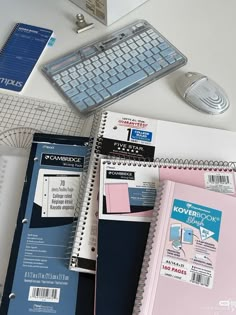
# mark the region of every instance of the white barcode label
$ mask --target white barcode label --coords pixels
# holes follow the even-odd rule
[[[36,287],[30,286],[29,291],[28,300],[31,301],[37,301],[46,302],[59,303],[60,297],[60,288],[42,287]]]
[[[205,175],[205,188],[207,189],[216,191],[228,194],[234,194],[235,192],[235,188],[233,175],[232,173],[212,172],[207,172],[203,175]]]
[[[193,272],[191,278],[191,282],[197,284],[202,285],[208,287],[210,283],[210,276],[205,275],[195,272]]]
[[[213,184],[224,184],[222,185],[228,184],[230,183],[229,178],[229,176],[227,175],[208,175],[208,181]]]

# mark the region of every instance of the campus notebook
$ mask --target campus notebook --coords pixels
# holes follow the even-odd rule
[[[0,88],[20,92],[23,88],[30,75],[38,60],[48,43],[52,35],[53,31],[48,29],[22,23],[17,23],[0,51]]]
[[[102,159],[100,170],[99,210],[98,231],[97,260],[96,278],[95,303],[96,315],[131,315],[135,299],[148,233],[156,196],[159,197],[159,189],[160,181],[167,179],[204,188],[234,196],[236,195],[236,177],[234,164],[221,163],[215,164],[214,169],[210,162],[195,161],[194,165],[187,161],[162,159],[152,162],[141,162],[126,160]],[[173,238],[182,234],[185,242],[191,242],[191,236],[188,229],[182,231],[177,223],[172,230]]]
[[[35,313],[52,314],[84,315],[93,313],[94,275],[82,275],[68,270],[68,259],[66,254],[69,237],[73,223],[81,177],[84,170],[84,161],[87,151],[88,138],[43,134],[35,134],[30,154],[20,207],[15,229],[6,279],[1,302],[0,311],[1,315],[31,314]]]
[[[167,181],[164,184],[163,192],[159,197],[155,206],[147,242],[133,314],[144,315],[168,314],[184,315],[193,314],[210,315],[233,312],[235,308],[235,300],[236,284],[233,271],[236,263],[235,251],[231,248],[236,241],[235,230],[236,211],[236,198],[231,196],[184,184]]]
[[[78,270],[90,272],[95,272],[96,267],[97,241],[98,188],[99,186],[99,164],[100,158],[105,156],[128,158],[136,160],[152,160],[158,157],[172,157],[184,159],[201,160],[217,160],[234,161],[236,154],[236,133],[224,130],[202,127],[159,120],[108,111],[104,111],[99,115],[95,116],[94,122],[95,130],[97,127],[96,136],[93,145],[88,171],[86,179],[83,183],[84,191],[81,195],[80,206],[80,215],[77,228],[72,236],[74,238],[74,242],[71,254],[70,268],[74,270]]]

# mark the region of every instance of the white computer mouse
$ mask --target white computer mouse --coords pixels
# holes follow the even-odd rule
[[[187,72],[179,77],[176,82],[176,86],[177,90],[182,98],[189,104],[196,109],[202,112],[215,115],[220,114],[224,112],[228,109],[230,104],[227,96],[223,89],[217,84],[206,76],[202,74],[194,72]]]

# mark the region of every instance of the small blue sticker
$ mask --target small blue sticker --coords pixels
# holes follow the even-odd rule
[[[139,140],[149,142],[153,141],[152,140],[152,132],[142,130],[132,129],[131,134],[131,139],[135,140]]]

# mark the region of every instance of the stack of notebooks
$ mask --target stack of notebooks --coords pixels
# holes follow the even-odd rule
[[[105,111],[95,115],[92,131],[94,138],[35,135],[27,171],[27,180],[24,188],[3,295],[0,314],[30,314],[34,312],[79,315],[114,315],[199,314],[208,315],[234,307],[236,286],[232,272],[236,260],[232,246],[236,240],[233,231],[236,204],[235,163],[231,162],[236,155],[236,134],[229,131],[182,124]],[[63,256],[69,238],[72,239],[68,268],[67,258]],[[72,218],[77,210],[78,218]]]

